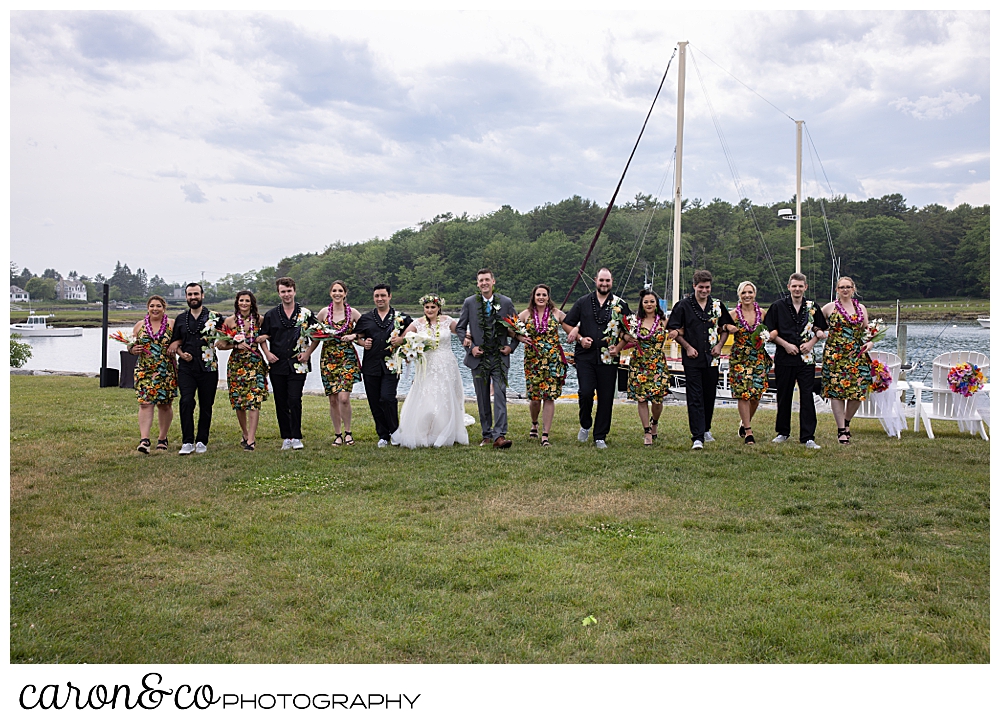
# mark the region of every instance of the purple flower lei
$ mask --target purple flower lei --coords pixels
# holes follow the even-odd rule
[[[248,318],[250,327],[248,332],[244,326],[244,321],[245,321],[238,311],[235,316],[237,325],[241,332],[243,332],[246,338],[245,342],[252,347],[256,338],[254,334],[255,330],[254,320],[252,318]]]
[[[643,330],[642,323],[638,316],[638,312],[635,316],[636,322],[633,336],[643,341],[651,339],[655,332],[661,320],[660,314],[658,312],[654,314],[653,322],[647,334],[643,337],[642,330]]]
[[[165,313],[161,318],[160,328],[157,334],[154,335],[150,323],[150,316],[147,311],[144,320],[144,327],[150,339],[154,341],[157,341],[163,337],[167,329],[167,319]]]
[[[742,311],[742,303],[736,305],[737,316],[741,325],[746,331],[751,332],[757,328],[761,322],[762,316],[761,309],[755,299],[754,304],[755,321],[752,327],[747,323]]]
[[[863,319],[863,313],[861,303],[855,303],[856,316],[849,315],[839,298],[834,301],[835,309],[852,325],[858,325],[862,323]]]
[[[351,306],[344,300],[345,318],[342,326],[337,329],[334,329],[334,334],[340,336],[350,325],[352,314]],[[327,324],[331,326],[333,325],[332,314],[333,316],[333,301],[331,300],[327,310],[328,311]]]
[[[550,314],[549,306],[547,304],[542,317],[540,321],[537,312],[537,307],[533,307],[532,312],[534,325],[536,330],[539,334],[547,333]]]

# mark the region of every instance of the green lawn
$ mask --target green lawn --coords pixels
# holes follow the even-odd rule
[[[714,432],[719,440],[702,453],[690,452],[684,408],[666,408],[655,449],[643,449],[634,406],[617,406],[607,452],[576,444],[576,406],[558,405],[551,449],[527,443],[527,406],[511,406],[512,449],[378,450],[366,403],[355,403],[355,447],[334,449],[325,397],[305,398],[305,451],[280,453],[272,403],[267,404],[256,454],[240,452],[238,427],[224,394],[218,395],[209,454],[181,458],[179,421],[175,418],[169,454],[136,455],[135,400],[131,390],[100,389],[92,378],[11,377],[10,503],[11,663],[452,662],[989,662],[989,451],[986,443],[942,422],[933,441],[911,432],[900,441],[888,439],[875,421],[856,420],[853,446],[836,445],[832,417],[820,416],[820,451],[767,443],[774,413],[762,410],[755,427],[764,443],[748,450],[736,436],[736,410],[717,410]]]

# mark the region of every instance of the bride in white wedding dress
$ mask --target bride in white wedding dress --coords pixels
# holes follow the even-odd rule
[[[425,350],[422,360],[417,361],[412,385],[402,405],[398,429],[392,436],[392,442],[407,448],[428,447],[446,447],[455,444],[469,445],[466,425],[475,421],[464,412],[464,395],[457,360],[451,348],[451,338],[458,320],[440,314],[442,301],[437,295],[429,294],[421,298],[425,316],[414,321],[397,339],[395,346],[402,344],[407,333],[416,332],[437,340],[436,346]]]

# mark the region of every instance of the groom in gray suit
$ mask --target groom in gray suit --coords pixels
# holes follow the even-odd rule
[[[484,446],[492,442],[494,448],[507,449],[513,444],[507,439],[506,378],[510,363],[510,355],[517,345],[517,340],[509,338],[501,319],[517,314],[510,298],[494,293],[495,279],[490,269],[481,269],[477,274],[478,293],[465,299],[455,333],[463,339],[463,345],[467,350],[464,364],[472,370],[483,436],[480,446]],[[492,411],[490,405],[490,389],[492,381],[494,403]]]

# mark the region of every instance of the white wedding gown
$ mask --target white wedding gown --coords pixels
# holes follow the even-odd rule
[[[451,317],[441,316],[438,321],[441,335],[437,349],[425,352],[423,361],[417,361],[412,385],[402,405],[398,430],[392,435],[392,441],[406,448],[429,447],[445,447],[458,443],[467,446],[469,441],[466,425],[475,421],[464,412],[464,395],[457,360],[451,348]],[[429,327],[423,317],[414,322],[417,332],[425,332]]]

